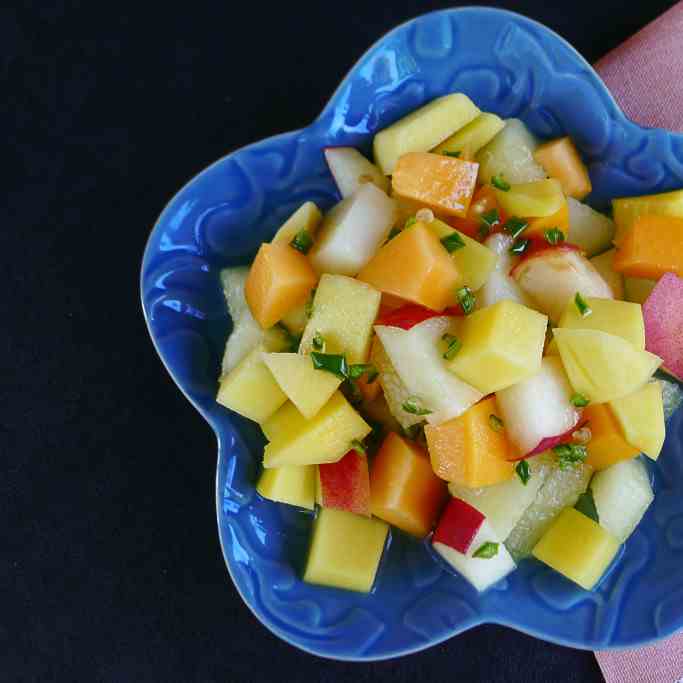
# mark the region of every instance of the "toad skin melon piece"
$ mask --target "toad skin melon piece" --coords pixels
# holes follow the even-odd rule
[[[511,185],[509,190],[505,191],[499,189],[495,190],[496,198],[500,206],[508,215],[521,216],[528,218],[551,216],[558,213],[566,202],[560,183],[556,179],[549,178],[530,182]]]
[[[434,474],[427,453],[414,443],[390,431],[373,460],[370,474],[371,510],[373,515],[414,536],[422,538],[429,534],[436,522],[447,497],[447,488],[445,483]]]
[[[564,200],[557,211],[549,216],[532,218],[528,218],[528,225],[521,236],[524,238],[534,237],[540,239],[545,239],[545,231],[555,228],[559,229],[563,234],[567,241],[571,241],[570,232],[568,201]]]
[[[265,447],[263,464],[266,468],[290,465],[319,464],[339,461],[348,450],[353,440],[361,441],[370,433],[371,429],[338,390],[316,415],[313,419],[298,423],[293,421],[292,429],[284,429]]]
[[[678,218],[654,215],[645,215],[637,218],[629,232],[624,236],[618,247],[613,264],[614,269],[629,277],[657,280],[667,272],[671,272],[683,277],[683,218]]]
[[[672,272],[662,277],[643,304],[643,312],[646,335],[646,349],[662,358],[663,362],[663,369],[683,381],[683,323],[683,278],[678,277]]]
[[[245,297],[253,316],[262,328],[266,329],[276,324],[286,313],[305,303],[318,278],[306,256],[288,245],[263,243],[260,248],[251,266],[245,287]]]
[[[366,283],[383,293],[390,294],[440,312],[455,301],[455,287],[461,277],[452,259],[439,240],[425,223],[417,222],[408,229],[403,231],[380,248],[374,257],[358,274],[358,280]]]
[[[270,500],[313,510],[315,498],[315,466],[309,465],[301,466],[287,466],[278,468],[264,469],[256,487],[259,494]]]
[[[636,219],[640,216],[654,214],[679,218],[683,218],[683,189],[670,192],[636,197],[618,198],[612,200],[613,218],[616,225],[616,233],[614,237],[614,243],[618,246],[633,226]]]
[[[458,152],[472,156],[476,155],[478,151],[494,138],[505,126],[505,122],[495,114],[484,112],[432,150],[437,154],[452,153]]]
[[[341,195],[343,199],[350,196],[360,187],[363,182],[371,182],[385,193],[389,190],[389,179],[371,162],[367,159],[356,149],[352,147],[329,147],[324,150],[325,159]]]
[[[586,463],[597,471],[605,469],[620,461],[632,459],[638,455],[640,450],[627,442],[623,431],[609,403],[587,405],[583,412],[583,418],[588,421],[588,427],[591,432],[591,439],[586,445],[588,453]]]
[[[298,353],[305,354],[311,353],[314,336],[319,333],[325,341],[325,352],[333,354],[345,354],[348,363],[365,363],[368,357],[373,324],[377,316],[381,299],[380,291],[367,284],[345,276],[325,274],[321,277],[313,299],[311,316],[303,333]]]
[[[618,539],[591,519],[573,508],[567,508],[560,514],[533,549],[533,556],[570,579],[586,590],[591,590],[598,582],[616,555],[620,545]]]
[[[632,299],[625,298],[625,285],[623,276],[613,268],[613,259],[617,249],[613,248],[597,256],[595,256],[589,259],[591,263],[595,268],[603,279],[608,285],[612,291],[615,299],[633,301],[637,303],[643,302]]]
[[[472,487],[490,486],[510,479],[513,475],[513,463],[506,460],[510,457],[510,446],[504,429],[497,429],[492,426],[492,416],[500,418],[500,414],[494,397],[490,397],[473,406],[459,417],[439,425],[426,425],[425,431],[432,467],[436,475],[445,480],[460,485]]]
[[[614,221],[591,207],[569,196],[567,202],[569,210],[569,236],[568,241],[577,246],[590,258],[610,248],[615,234],[615,226]]]
[[[448,362],[449,369],[466,382],[486,395],[510,386],[536,373],[540,369],[547,324],[547,317],[520,304],[507,300],[501,300],[493,305],[475,312],[464,319],[460,336],[462,346],[453,359]]]
[[[322,215],[316,204],[310,201],[307,201],[299,207],[279,229],[273,238],[272,243],[288,246],[300,231],[305,230],[312,237],[314,237],[322,219]]]
[[[329,508],[321,508],[314,522],[311,543],[303,578],[305,582],[320,585],[368,593],[372,588],[390,527],[383,521],[354,514],[350,512]]]
[[[400,157],[410,152],[426,152],[438,145],[454,133],[472,121],[479,115],[480,111],[468,97],[460,92],[438,98],[418,109],[376,134],[373,141],[374,160],[386,175],[392,175]]]
[[[478,164],[453,157],[429,153],[409,153],[399,159],[392,177],[392,189],[395,194],[403,198],[429,207],[438,213],[465,218],[476,187]]]
[[[338,509],[370,517],[370,483],[367,456],[351,449],[337,463],[318,464],[319,503],[322,507]]]
[[[560,181],[564,194],[580,200],[591,192],[592,186],[588,171],[570,137],[563,137],[541,144],[534,152],[534,158],[544,169],[548,175]]]

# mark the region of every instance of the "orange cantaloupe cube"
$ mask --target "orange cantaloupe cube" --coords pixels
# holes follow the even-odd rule
[[[683,277],[683,218],[679,218],[657,215],[642,215],[636,219],[631,230],[627,233],[617,250],[613,262],[614,269],[628,277],[643,278],[656,280],[669,271]]]
[[[317,281],[317,276],[305,255],[285,244],[263,243],[260,248],[251,266],[245,285],[245,298],[253,316],[262,328],[267,329],[274,325],[291,310],[305,303]]]
[[[521,237],[527,238],[531,237],[544,238],[545,231],[553,228],[557,228],[563,232],[566,241],[571,241],[569,234],[569,211],[568,202],[565,200],[559,210],[550,216],[530,218],[528,220],[528,226]]]
[[[591,432],[591,438],[587,444],[588,456],[585,462],[596,470],[602,470],[620,461],[634,458],[639,454],[639,450],[630,445],[626,440],[623,432],[609,405],[605,403],[591,404],[584,409],[583,420],[587,420],[587,426]]]
[[[455,302],[455,287],[459,281],[459,274],[451,256],[435,235],[424,223],[418,222],[395,237],[378,250],[373,258],[358,274],[357,279],[367,283],[384,293],[439,311]]]
[[[494,395],[477,403],[460,416],[449,421],[438,425],[426,425],[425,431],[432,467],[436,475],[447,481],[470,487],[490,486],[510,479],[513,474],[514,463],[506,460],[512,456],[512,451],[504,429],[498,427],[491,416],[500,417]]]
[[[398,161],[392,177],[392,188],[394,193],[400,197],[426,205],[443,214],[465,218],[475,189],[479,165],[473,162],[438,154],[413,152],[402,156]]]
[[[550,176],[559,180],[565,194],[580,200],[591,192],[592,186],[588,172],[572,140],[568,136],[550,141],[539,146],[533,154],[534,158]]]
[[[370,477],[371,501],[370,505],[372,514],[416,537],[423,538],[432,530],[448,496],[447,484],[433,473],[427,453],[414,443],[390,431],[372,462]]]

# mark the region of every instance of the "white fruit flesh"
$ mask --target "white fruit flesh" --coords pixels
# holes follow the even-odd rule
[[[482,308],[492,305],[501,300],[510,300],[528,306],[532,306],[531,300],[523,291],[509,273],[519,259],[510,253],[510,248],[515,240],[510,236],[502,233],[495,233],[487,238],[483,244],[493,251],[498,256],[495,268],[477,295],[477,308]]]
[[[331,147],[325,149],[324,153],[326,161],[342,197],[346,198],[350,196],[365,182],[371,182],[386,193],[389,188],[389,180],[378,168],[361,154],[357,149],[350,147]]]
[[[590,261],[611,289],[615,298],[622,300],[625,298],[624,291],[624,278],[622,274],[614,270],[612,265],[616,249],[613,248],[597,256],[592,257]]]
[[[569,196],[567,200],[569,209],[569,241],[578,246],[590,257],[605,251],[611,247],[615,231],[614,222],[606,216],[596,211],[589,206]]]

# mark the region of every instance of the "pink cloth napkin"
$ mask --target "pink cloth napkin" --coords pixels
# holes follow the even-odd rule
[[[623,111],[632,120],[643,126],[664,128],[683,133],[683,10],[683,2],[680,2],[596,63],[595,68],[605,82]],[[607,683],[683,683],[683,631],[671,638],[656,645],[630,650],[596,652],[596,657]]]

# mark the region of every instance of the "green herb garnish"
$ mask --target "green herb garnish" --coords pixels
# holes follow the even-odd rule
[[[351,448],[357,452],[361,454],[366,455],[367,453],[366,449],[362,442],[357,439],[353,439],[351,442]]]
[[[417,220],[415,216],[411,216],[405,221],[404,228],[405,229],[407,229],[413,225],[417,222]]]
[[[290,242],[290,246],[304,254],[307,254],[313,244],[313,239],[309,232],[305,229],[301,229]]]
[[[528,227],[528,223],[522,219],[514,216],[511,216],[506,222],[503,227],[504,230],[514,238],[516,238]]]
[[[522,483],[522,484],[526,486],[531,477],[529,465],[526,459],[519,462],[515,467],[515,471]]]
[[[469,287],[465,286],[456,291],[456,297],[465,315],[469,315],[474,309],[476,299],[474,294]]]
[[[342,379],[349,378],[349,368],[345,356],[338,354],[328,354],[316,352],[311,352],[311,358],[315,369],[319,370],[323,370],[331,373]]]
[[[588,317],[592,312],[592,310],[585,300],[578,291],[574,300],[577,308],[582,318]]]
[[[488,419],[489,421],[489,425],[492,430],[496,432],[501,432],[504,428],[504,424],[503,420],[494,414],[490,414]]]
[[[459,339],[454,336],[447,333],[442,336],[442,340],[446,342],[447,346],[446,350],[443,354],[443,359],[450,360],[455,357],[462,345]]]
[[[511,185],[500,176],[495,174],[491,179],[491,185],[498,189],[502,191],[508,191],[511,189]]]
[[[586,447],[581,445],[573,444],[561,444],[551,448],[557,457],[560,469],[565,470],[574,467],[578,464],[582,464],[586,459],[588,454]]]
[[[359,379],[363,374],[368,373],[374,372],[376,377],[378,373],[373,364],[354,364],[349,367],[349,372],[348,377],[351,379]]]
[[[577,500],[575,505],[575,509],[599,524],[599,515],[595,503],[592,491],[589,487],[586,492],[582,493]]]
[[[312,289],[308,300],[305,305],[305,315],[309,320],[313,314],[314,308],[313,304],[317,288]]]
[[[400,229],[396,227],[392,227],[388,235],[387,239],[385,243],[390,241],[395,237],[401,233]]]
[[[590,402],[588,398],[587,398],[582,394],[577,392],[571,396],[570,401],[574,406],[580,408],[588,406]]]
[[[510,253],[517,255],[523,255],[531,244],[531,239],[516,239],[510,249]]]
[[[453,233],[444,237],[440,240],[442,244],[449,253],[451,253],[466,246],[464,241],[458,232],[454,231]]]
[[[456,151],[451,151],[445,150],[440,153],[445,156],[457,158],[461,156],[461,152],[460,150]]]
[[[431,414],[433,412],[431,410],[421,407],[418,402],[416,398],[408,398],[402,405],[402,409],[407,413],[420,416],[425,415]]]
[[[490,559],[494,557],[498,554],[499,548],[499,543],[495,542],[485,542],[473,553],[472,557],[482,559]]]
[[[324,351],[325,345],[324,339],[319,331],[316,332],[312,340],[312,346],[315,351]]]
[[[561,244],[565,239],[565,235],[560,229],[556,228],[552,228],[544,231],[544,235],[546,240],[549,244],[554,245]]]

